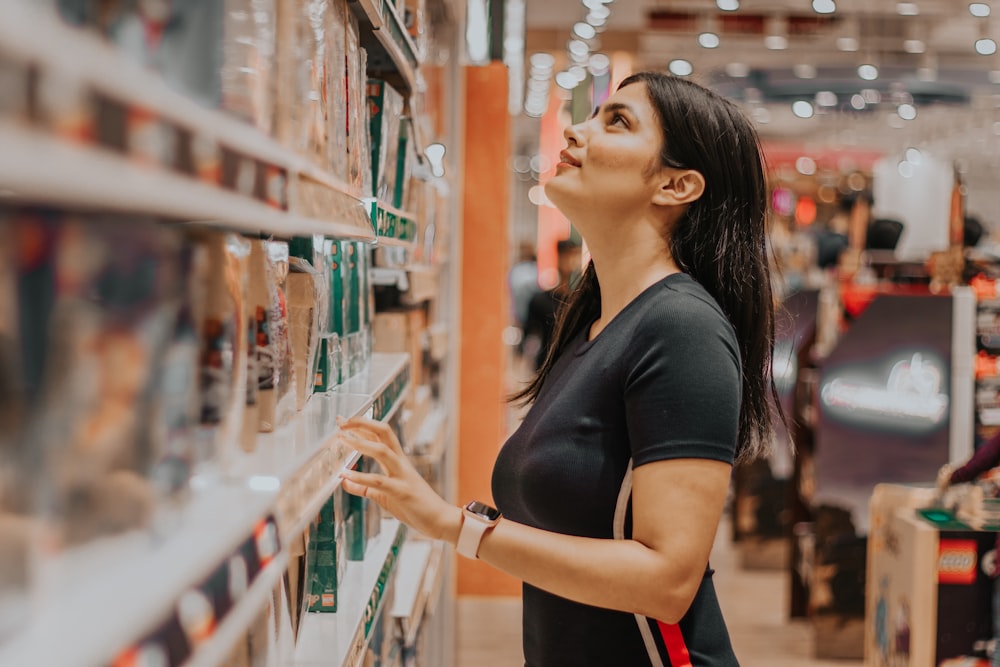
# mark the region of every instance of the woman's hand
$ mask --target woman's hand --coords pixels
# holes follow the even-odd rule
[[[365,456],[375,460],[381,468],[382,473],[363,473],[351,470],[342,472],[343,486],[348,493],[369,498],[405,524],[429,537],[456,544],[463,519],[461,509],[443,500],[420,475],[409,461],[391,427],[379,421],[358,417],[349,420],[339,419],[343,442]]]

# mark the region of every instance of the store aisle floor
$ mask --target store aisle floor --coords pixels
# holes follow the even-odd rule
[[[722,525],[719,531],[712,557],[712,564],[716,571],[716,584],[724,612],[742,667],[861,667],[861,661],[824,661],[811,658],[811,631],[807,623],[801,621],[789,622],[785,611],[787,583],[783,572],[740,570],[737,565],[736,554],[730,545],[728,525]],[[458,602],[458,667],[519,667],[523,665],[520,630],[520,601],[516,599],[464,598]]]

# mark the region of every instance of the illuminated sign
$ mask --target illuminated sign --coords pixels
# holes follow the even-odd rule
[[[899,426],[921,431],[931,430],[939,426],[948,418],[949,395],[941,392],[943,374],[940,365],[918,353],[897,362],[892,367],[887,380],[882,384],[871,378],[838,376],[825,383],[821,391],[821,400],[832,415],[846,421],[874,424],[888,427]]]

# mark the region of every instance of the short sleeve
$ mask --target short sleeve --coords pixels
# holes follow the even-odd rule
[[[675,298],[652,303],[634,330],[634,341],[626,358],[624,393],[627,428],[634,465],[638,466],[655,461],[682,458],[701,458],[733,463],[738,436],[741,382],[739,351],[732,328],[717,307],[689,294],[674,294]]]

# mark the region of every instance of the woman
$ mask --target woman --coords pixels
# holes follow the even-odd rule
[[[644,73],[627,79],[590,119],[565,130],[567,146],[545,192],[586,238],[592,259],[562,316],[551,350],[533,383],[521,395],[533,403],[524,421],[500,452],[493,475],[493,493],[504,519],[496,520],[481,504],[462,510],[438,498],[411,468],[388,427],[359,419],[343,423],[348,443],[380,463],[384,474],[345,473],[345,489],[369,497],[419,532],[456,544],[460,552],[483,560],[523,580],[524,649],[527,666],[737,666],[714,591],[708,559],[723,508],[733,463],[755,458],[771,436],[768,399],[773,311],[765,246],[765,184],[756,133],[734,105],[698,85],[662,74]]]

